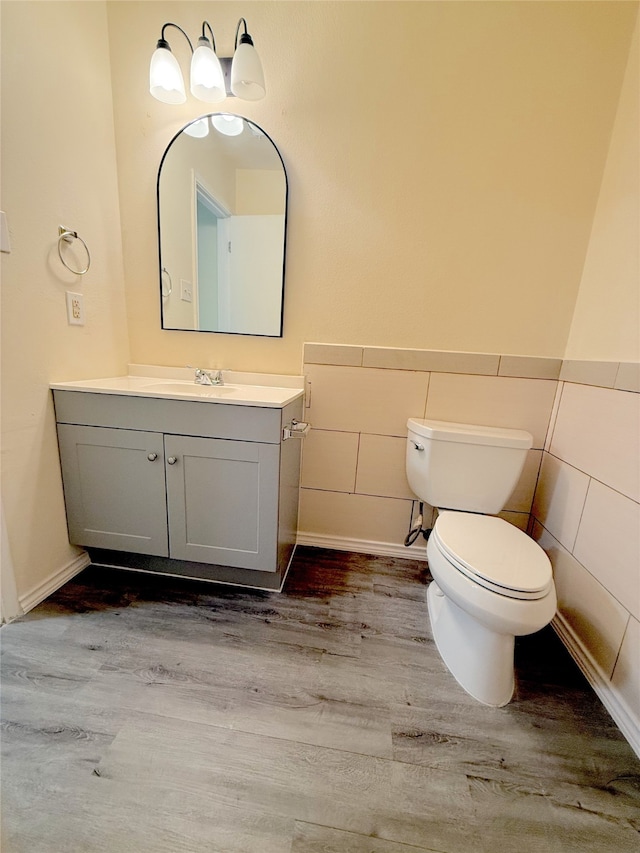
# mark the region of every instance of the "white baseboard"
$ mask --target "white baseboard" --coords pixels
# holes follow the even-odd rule
[[[364,540],[303,532],[297,532],[297,544],[324,548],[332,550],[347,551],[369,554],[377,556],[387,556],[426,561],[426,542],[421,539],[421,544],[417,544],[407,547],[399,544],[369,540]]]
[[[561,614],[556,614],[551,624],[609,713],[636,754],[640,759],[640,720],[612,684]]]
[[[25,614],[32,609],[57,590],[69,580],[80,572],[89,565],[91,561],[87,552],[83,553],[31,589],[30,591],[23,595],[19,596],[19,602]]]

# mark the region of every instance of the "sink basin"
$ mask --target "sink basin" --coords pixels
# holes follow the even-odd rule
[[[176,381],[172,382],[153,383],[143,386],[143,390],[150,393],[167,394],[177,394],[192,397],[214,398],[241,394],[241,388],[231,385],[217,385],[211,386],[205,385],[201,385],[191,382]]]

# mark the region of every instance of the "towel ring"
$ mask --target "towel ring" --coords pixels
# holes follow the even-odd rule
[[[162,278],[161,281],[161,289],[163,298],[167,298],[171,295],[172,291],[172,279],[170,274],[166,267],[162,267],[161,274],[166,274],[169,282],[169,286],[166,292],[163,285]]]
[[[64,266],[73,273],[79,275],[83,275],[87,273],[91,264],[91,258],[89,250],[84,240],[80,238],[77,232],[66,228],[63,226],[59,226],[59,234],[57,246],[59,258]],[[87,254],[87,263],[84,269],[78,270],[71,267],[65,260],[62,254],[62,242],[71,243],[74,239],[81,242]]]

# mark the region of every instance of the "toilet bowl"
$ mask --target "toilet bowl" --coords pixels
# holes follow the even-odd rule
[[[478,701],[496,707],[503,706],[511,700],[514,688],[514,638],[538,631],[550,622],[556,611],[556,597],[549,560],[543,550],[524,533],[500,518],[460,512],[444,512],[438,518],[427,544],[427,555],[433,580],[428,589],[427,600],[434,641],[445,664],[461,686]]]
[[[461,686],[479,702],[498,707],[509,703],[514,691],[514,637],[534,633],[549,623],[555,614],[557,602],[550,561],[539,545],[522,531],[495,515],[503,508],[518,481],[533,437],[526,431],[413,418],[408,421],[406,468],[409,485],[418,497],[440,511],[428,541],[427,556],[433,580],[428,589],[427,602],[434,640],[443,661]]]

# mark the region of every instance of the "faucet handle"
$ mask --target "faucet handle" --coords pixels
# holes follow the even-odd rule
[[[205,370],[200,368],[192,368],[195,370],[194,381],[196,384],[207,385],[212,384],[211,377],[209,373]]]
[[[190,365],[186,366],[195,370],[195,375],[194,380],[196,384],[211,385],[224,385],[223,375],[222,374],[224,369],[220,368],[213,370],[207,370],[200,368],[195,368]]]

